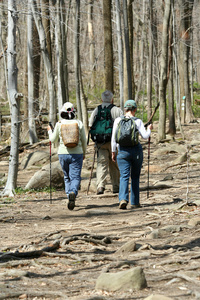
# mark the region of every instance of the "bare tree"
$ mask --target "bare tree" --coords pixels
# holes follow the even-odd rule
[[[185,121],[188,123],[194,120],[191,103],[190,83],[189,76],[189,56],[190,52],[191,28],[192,13],[194,2],[194,0],[179,0],[179,5],[181,14],[180,27],[180,57],[179,66],[180,70],[179,74],[180,74],[181,99],[184,95],[186,100],[185,103],[185,109],[186,107],[185,114]]]
[[[30,144],[32,144],[38,141],[36,130],[35,115],[36,115],[34,109],[34,74],[33,53],[33,20],[31,8],[30,4],[30,0],[29,1],[28,6],[29,10],[27,20],[28,29],[27,30],[28,34],[27,35],[27,43],[28,63],[28,114],[29,134],[29,138]]]
[[[131,64],[130,51],[129,34],[128,18],[127,5],[127,0],[123,0],[123,10],[124,28],[124,38],[125,42],[124,45],[126,62],[124,61],[126,73],[127,74],[128,92],[128,98],[131,99],[132,97],[132,79]],[[126,76],[125,73],[124,76]]]
[[[124,105],[124,92],[123,71],[123,42],[122,37],[121,18],[121,11],[120,2],[119,0],[115,0],[116,12],[116,17],[117,31],[118,49],[118,57],[119,73],[119,77],[120,95],[120,106],[123,111]]]
[[[30,0],[32,12],[38,32],[40,41],[40,45],[43,57],[45,67],[47,76],[48,85],[49,97],[50,107],[49,116],[50,122],[54,125],[56,121],[56,111],[55,98],[56,100],[55,93],[55,87],[53,74],[51,60],[50,61],[48,50],[47,51],[46,37],[44,29],[41,18],[41,15],[37,7],[37,3],[36,0]]]
[[[175,119],[174,108],[174,73],[173,54],[173,25],[172,20],[173,22],[173,18],[172,13],[170,19],[169,38],[169,54],[168,73],[168,96],[169,94],[168,101],[168,112],[169,124],[169,128],[168,132],[173,136],[175,135],[176,131]],[[172,0],[172,4],[173,6],[173,2]]]
[[[57,79],[58,84],[57,99],[59,111],[61,110],[62,106],[66,101],[65,83],[65,79],[64,74],[65,76],[64,69],[65,66],[64,61],[64,57],[63,38],[63,25],[62,27],[63,19],[63,15],[62,17],[63,11],[63,0],[57,0],[56,5],[56,25],[55,29],[56,43],[56,49],[57,63],[57,67],[58,81]]]
[[[92,66],[91,86],[91,88],[94,88],[95,84],[96,65],[95,62],[95,43],[94,34],[93,21],[94,23],[93,16],[93,8],[94,0],[89,0],[88,7],[88,34],[89,38],[90,56],[90,62]]]
[[[113,62],[113,53],[112,34],[111,14],[112,1],[110,0],[103,0],[103,13],[104,33],[104,61],[105,59],[104,68],[104,73],[105,89],[109,90],[113,92],[114,87]]]
[[[18,71],[16,61],[16,28],[17,16],[16,1],[12,0],[8,0],[8,43],[7,56],[8,78],[8,90],[11,106],[11,146],[10,150],[9,163],[8,178],[4,189],[2,195],[5,196],[14,196],[14,191],[16,187],[17,183],[18,164],[19,152],[18,147],[19,149],[19,128],[20,120],[19,122],[20,108],[20,100],[22,95],[17,92],[17,77]]]
[[[80,78],[80,50],[79,46],[80,40],[80,0],[75,0],[75,8],[74,29],[74,33],[75,31],[74,38],[74,47],[75,52],[74,57],[75,77],[76,83],[76,100],[78,113],[78,117],[81,121],[82,119],[81,100]]]
[[[159,110],[159,118],[158,135],[158,139],[160,140],[165,139],[166,135],[165,128],[166,130],[166,96],[167,80],[167,76],[168,56],[168,39],[169,25],[171,10],[171,0],[166,0],[165,2],[164,17],[163,21],[162,42],[161,63],[160,75],[159,86],[159,99],[160,103]]]
[[[148,109],[147,113],[148,119],[150,118],[152,111],[152,84],[153,78],[152,80],[153,74],[153,0],[150,0],[149,3],[149,50],[148,63],[148,67],[147,86],[147,101]]]

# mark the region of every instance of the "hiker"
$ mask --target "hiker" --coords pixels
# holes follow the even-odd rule
[[[113,127],[112,138],[112,158],[114,162],[117,160],[118,165],[120,172],[119,204],[119,209],[126,209],[129,201],[129,178],[131,175],[131,192],[130,199],[131,209],[140,207],[139,194],[139,183],[140,175],[143,159],[143,150],[141,144],[140,144],[138,135],[140,134],[144,139],[148,139],[151,133],[151,129],[154,128],[152,124],[148,125],[147,130],[145,128],[142,120],[135,117],[137,106],[135,100],[126,100],[124,107],[125,116],[117,118],[114,123]],[[133,134],[131,139],[133,144],[127,144],[128,138],[127,136],[123,141],[123,133],[125,136],[125,132],[121,126],[123,118],[125,125],[133,121],[135,126],[135,137],[133,142]],[[121,129],[121,138],[119,133]]]
[[[113,124],[114,120],[118,117],[123,114],[122,110],[113,104],[113,92],[106,90],[101,95],[102,104],[95,108],[90,117],[89,122],[90,132],[92,140],[95,142],[97,149],[97,168],[96,172],[97,182],[97,195],[103,194],[105,190],[106,180],[108,173],[108,167],[109,170],[112,186],[113,193],[119,193],[119,170],[117,164],[112,161],[111,144],[111,140]]]
[[[52,131],[50,126],[47,127],[48,132],[50,141],[53,142],[60,140],[58,149],[58,153],[59,161],[63,171],[64,175],[65,192],[67,196],[68,200],[68,209],[73,210],[75,206],[75,201],[78,191],[80,185],[83,160],[85,157],[87,143],[86,138],[85,130],[83,124],[79,119],[75,119],[75,110],[73,104],[69,102],[65,102],[60,112],[61,120],[57,122],[53,131]]]

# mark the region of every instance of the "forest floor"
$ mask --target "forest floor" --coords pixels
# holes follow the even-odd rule
[[[194,123],[183,127],[185,141],[179,131],[173,141],[169,139],[162,143],[156,143],[156,123],[151,138],[149,193],[149,198],[147,192],[147,166],[148,144],[143,140],[144,160],[141,176],[140,185],[141,190],[140,195],[141,208],[132,210],[129,204],[126,210],[118,210],[118,195],[112,194],[109,180],[104,195],[97,196],[92,190],[87,196],[84,187],[86,181],[82,181],[80,191],[73,211],[67,210],[67,203],[64,191],[53,191],[51,202],[49,193],[44,191],[38,192],[30,191],[17,195],[13,198],[0,198],[0,233],[1,237],[0,250],[0,299],[70,299],[74,300],[121,299],[144,299],[152,294],[161,294],[177,300],[200,299],[200,166],[198,162],[188,160],[190,155],[200,152],[200,143],[190,143],[194,140],[200,140],[200,123]],[[99,290],[95,288],[97,279],[102,272],[116,273],[138,266],[142,267],[147,283],[147,288],[140,290],[121,290],[113,291]],[[155,152],[166,148],[170,145],[180,147],[190,145],[188,159],[182,162],[175,161],[180,155],[177,151]],[[24,188],[34,170],[19,170],[18,177],[18,184]],[[8,171],[8,158],[2,158],[0,162],[0,173]],[[126,250],[120,251],[121,247],[130,241],[134,241],[136,246],[134,251]],[[92,159],[93,148],[89,145],[86,158]],[[47,145],[44,149],[49,150]],[[25,154],[21,153],[20,158]]]

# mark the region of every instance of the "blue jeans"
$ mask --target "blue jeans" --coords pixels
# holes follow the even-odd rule
[[[62,168],[64,174],[65,192],[68,196],[70,194],[68,193],[74,192],[77,197],[79,187],[80,185],[81,177],[81,173],[83,161],[83,154],[60,154],[58,155],[60,164]]]
[[[139,203],[139,185],[140,175],[143,159],[143,152],[141,144],[139,143],[138,145],[131,147],[119,147],[118,151],[117,160],[118,165],[120,172],[120,180],[119,197],[119,201],[124,200],[128,201],[129,203],[129,178],[131,175],[131,194],[130,199],[131,205],[138,205]]]

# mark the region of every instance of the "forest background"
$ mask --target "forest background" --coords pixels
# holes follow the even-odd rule
[[[0,0],[0,26],[1,32],[0,77],[1,115],[12,116],[10,126],[1,126],[1,138],[2,142],[10,136],[10,150],[8,179],[3,195],[11,195],[16,187],[18,166],[19,144],[27,142],[31,144],[36,143],[40,138],[40,132],[44,121],[50,121],[54,125],[58,118],[58,113],[64,102],[69,101],[74,103],[77,109],[78,118],[82,120],[88,132],[88,111],[100,103],[101,92],[109,88],[114,94],[115,104],[123,108],[124,101],[128,99],[135,99],[138,104],[138,116],[145,121],[150,118],[155,107],[159,104],[157,115],[159,121],[158,132],[159,141],[166,139],[166,131],[175,136],[176,130],[181,130],[183,136],[181,124],[193,122],[199,116],[200,82],[200,39],[199,22],[200,4],[198,0],[180,0],[176,1],[146,0],[96,0],[81,1],[45,0]],[[169,128],[165,128],[167,119],[169,124]]]

